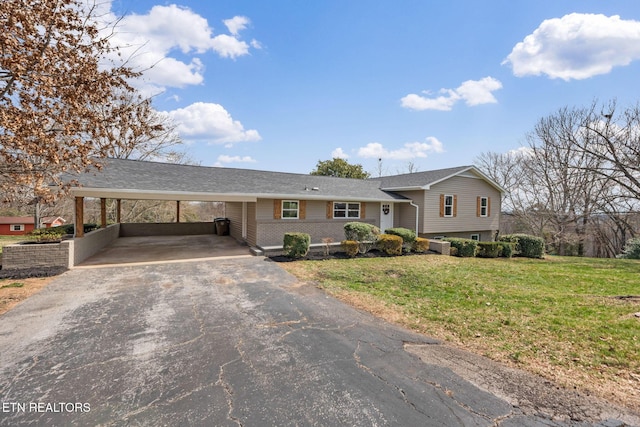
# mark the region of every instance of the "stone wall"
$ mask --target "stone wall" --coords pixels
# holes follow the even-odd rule
[[[2,270],[23,269],[37,267],[62,267],[69,268],[73,266],[73,261],[71,257],[73,241],[68,240],[58,243],[51,243],[41,244],[35,243],[8,245],[3,248],[2,266]]]
[[[85,234],[84,237],[74,239],[70,248],[71,252],[71,258],[73,261],[73,265],[77,265],[113,242],[119,237],[120,231],[120,224],[112,224],[103,229],[97,229]]]
[[[120,224],[120,237],[153,236],[182,235],[191,235],[214,234],[214,222],[195,222],[193,223],[124,223]]]

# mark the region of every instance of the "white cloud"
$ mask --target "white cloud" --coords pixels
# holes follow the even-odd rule
[[[233,119],[229,113],[220,104],[197,102],[186,107],[167,112],[170,117],[177,125],[177,129],[182,138],[186,140],[202,140],[217,144],[230,144],[240,142],[260,141],[261,137],[256,130],[245,130],[241,122]]]
[[[552,79],[559,78],[564,80],[584,79],[597,75],[609,73],[616,66],[626,66],[631,62],[640,58],[640,21],[623,20],[617,15],[609,17],[601,14],[587,14],[573,13],[559,18],[544,20],[536,30],[515,46],[502,64],[511,64],[514,75],[519,77],[545,74]]]
[[[229,31],[232,35],[237,36],[239,31],[243,30],[250,24],[250,20],[246,17],[242,16],[235,16],[234,18],[228,19],[223,21],[223,22]]]
[[[399,160],[410,160],[416,158],[423,158],[427,157],[429,153],[441,153],[445,151],[443,145],[436,137],[428,137],[425,142],[413,142],[404,144],[403,147],[395,150],[389,150],[379,143],[370,143],[363,147],[359,148],[358,152],[358,156],[365,158],[377,158]]]
[[[347,159],[349,158],[349,155],[348,155],[344,152],[342,148],[339,147],[334,150],[333,150],[331,154],[332,158],[336,158]]]
[[[491,103],[498,103],[492,92],[502,88],[502,83],[498,80],[489,76],[478,81],[470,80],[463,82],[457,89],[440,89],[440,96],[436,97],[431,97],[414,94],[409,94],[401,99],[401,105],[406,108],[414,110],[431,110],[450,111],[457,102],[463,100],[469,106],[473,106]],[[430,95],[430,92],[422,92],[426,95]]]
[[[221,166],[225,164],[236,163],[256,163],[256,160],[249,156],[238,156],[220,155],[217,160],[214,166]]]
[[[230,34],[216,34],[206,19],[188,8],[173,4],[168,6],[156,5],[145,14],[132,14],[124,16],[118,23],[115,33],[110,38],[113,45],[119,47],[123,57],[128,61],[127,65],[135,69],[144,71],[143,81],[133,83],[138,87],[143,86],[147,91],[155,87],[155,93],[161,92],[167,87],[181,87],[201,84],[204,79],[204,67],[202,61],[198,56],[214,53],[221,57],[234,59],[249,54],[251,48],[258,49],[261,43],[253,39],[249,44],[241,39],[240,32],[248,26],[250,21],[247,17],[238,16],[222,21]],[[115,22],[117,17],[110,11],[101,18],[106,22]],[[116,63],[122,59],[112,57]],[[110,31],[110,27],[105,25],[105,31]]]

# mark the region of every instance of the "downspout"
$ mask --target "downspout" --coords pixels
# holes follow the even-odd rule
[[[419,206],[410,201],[410,205],[416,208],[416,214],[415,231],[417,237],[419,234]]]

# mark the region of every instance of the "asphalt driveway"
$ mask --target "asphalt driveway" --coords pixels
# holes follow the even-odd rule
[[[500,394],[473,375],[468,377],[460,367],[473,371],[461,361],[471,361],[457,353],[445,357],[436,341],[414,334],[346,306],[312,286],[300,284],[275,264],[259,257],[71,270],[58,278],[44,290],[0,318],[0,425],[208,426],[371,425],[434,426],[524,426],[585,425],[619,426],[635,422],[633,416],[576,394],[574,407],[555,409],[553,413],[534,405],[521,405],[505,387]],[[494,369],[486,362],[470,363],[480,371]]]

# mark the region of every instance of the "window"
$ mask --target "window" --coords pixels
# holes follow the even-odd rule
[[[11,225],[11,231],[24,231],[24,225],[20,224],[13,224],[15,225]]]
[[[283,200],[282,203],[282,219],[299,219],[299,201]]]
[[[486,217],[489,216],[489,198],[487,197],[479,197],[478,200],[478,216],[482,217]]]
[[[454,196],[452,195],[445,195],[444,198],[444,216],[447,217],[452,217],[454,216],[453,212],[454,206]]]
[[[334,202],[333,207],[333,218],[347,218],[360,219],[360,203],[356,202]]]
[[[472,234],[470,238],[471,238],[471,240],[479,241],[480,239],[480,235],[478,234]]]

